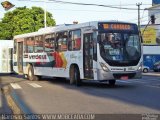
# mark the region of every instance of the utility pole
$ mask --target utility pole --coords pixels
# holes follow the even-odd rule
[[[46,29],[47,25],[46,20],[47,22],[46,17],[46,0],[44,0],[44,26]]]
[[[136,6],[138,6],[138,28],[140,31],[140,5],[141,7],[142,3],[136,3]]]

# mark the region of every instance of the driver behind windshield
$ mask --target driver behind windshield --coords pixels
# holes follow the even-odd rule
[[[120,42],[118,37],[115,37],[117,36],[112,33],[107,33],[102,35],[102,40],[101,38],[103,45],[111,45],[112,48],[118,48],[116,47],[120,46]]]

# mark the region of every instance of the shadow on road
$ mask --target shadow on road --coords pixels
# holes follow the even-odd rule
[[[94,82],[94,81],[91,82],[83,81],[83,85],[79,87],[77,87],[73,85],[69,85],[69,80],[63,79],[60,80],[59,78],[55,79],[50,79],[52,78],[45,79],[45,78],[40,81],[46,81],[52,84],[56,84],[66,88],[69,89],[71,89],[82,92],[82,93],[100,97],[105,98],[109,98],[121,101],[126,103],[127,104],[132,104],[136,105],[150,108],[155,109],[160,111],[160,106],[159,102],[160,98],[160,89],[156,89],[147,87],[141,84],[129,83],[130,84],[119,83],[119,82],[113,87],[111,86],[107,83]]]
[[[120,101],[127,104],[131,104],[139,106],[146,107],[151,109],[155,109],[160,111],[160,106],[159,102],[160,98],[160,93],[159,89],[155,89],[147,87],[141,84],[136,84],[128,83],[130,84],[119,83],[119,82],[113,87],[109,86],[109,84],[107,83],[103,83],[91,81],[92,82],[83,81],[83,85],[79,87],[74,86],[76,85],[71,85],[69,84],[69,80],[60,78],[51,78],[47,77],[49,78],[43,78],[39,81],[36,82],[38,83],[48,82],[51,86],[52,84],[57,85],[63,87],[67,89],[70,89],[81,92],[84,94],[86,94],[99,97],[106,99],[111,99]],[[24,97],[21,93],[21,95],[18,95],[14,91],[12,94],[15,98],[21,105],[22,108],[23,106],[25,110],[28,114],[33,113],[35,112],[26,106],[28,105],[23,101]],[[24,77],[23,76],[19,76],[13,75],[9,77],[15,78],[14,77],[17,79],[13,82],[22,82],[26,80],[22,78]]]
[[[24,102],[23,101],[23,96],[19,96],[18,94],[18,97],[15,91],[11,89],[10,84],[11,83],[16,83],[25,82],[25,80],[21,78],[23,78],[23,76],[18,76],[14,74],[0,74],[0,89],[1,87],[0,95],[2,95],[1,99],[2,103],[2,106],[0,106],[0,114],[15,114],[13,113],[18,114],[22,114],[19,110],[20,108],[20,111],[25,111],[23,112],[27,111],[26,113],[30,114],[33,113],[31,109],[28,108],[26,103]],[[19,79],[12,79],[15,78],[14,77]],[[4,91],[4,88],[8,88],[6,89]],[[18,113],[17,112],[18,110]]]

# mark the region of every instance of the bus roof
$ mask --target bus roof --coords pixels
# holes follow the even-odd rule
[[[85,27],[94,26],[97,28],[98,27],[98,23],[104,22],[109,23],[124,23],[129,24],[133,24],[135,23],[131,23],[122,21],[118,21],[112,20],[108,21],[104,20],[106,21],[92,21],[83,23],[75,24],[66,24],[54,26],[52,27],[42,28],[35,32],[23,34],[14,36],[14,39],[21,38],[23,38],[28,37],[41,35],[46,34],[53,33],[54,31],[58,32],[59,31],[72,29],[76,29]]]

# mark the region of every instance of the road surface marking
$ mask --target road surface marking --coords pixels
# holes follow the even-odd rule
[[[155,83],[155,85],[160,82],[158,81],[156,81],[152,80],[154,81],[150,80],[132,80],[132,83],[138,83],[152,85],[150,84],[154,85]]]
[[[144,83],[142,84],[147,83],[149,82],[145,82],[136,80],[134,82],[134,80],[131,82],[138,83]]]
[[[156,79],[150,79],[144,78],[142,79],[135,79],[132,81],[138,81],[151,82],[160,82],[160,80]]]
[[[158,84],[151,82],[147,82],[147,79],[146,82],[139,80],[128,80],[130,81],[117,80],[118,82],[127,83],[140,83],[145,86],[148,87],[156,88],[160,88],[160,84]]]
[[[152,84],[153,86],[151,87],[153,87],[155,83],[151,82],[149,82],[145,81],[147,82],[135,80],[126,80],[128,81],[121,80],[117,80],[118,82],[125,83],[137,83],[145,85],[149,85]],[[157,88],[159,87],[157,86],[156,86]]]
[[[127,81],[121,80],[117,80],[118,82],[127,83],[133,83],[131,81]]]
[[[146,85],[144,86],[155,88],[160,88],[160,86],[152,85]]]
[[[21,87],[16,83],[10,83],[11,86],[15,89],[21,89]]]
[[[30,85],[35,88],[38,88],[43,87],[35,83],[27,83]]]
[[[156,73],[143,73],[143,75],[147,75],[154,76],[152,75],[156,76],[160,76],[160,74]]]

